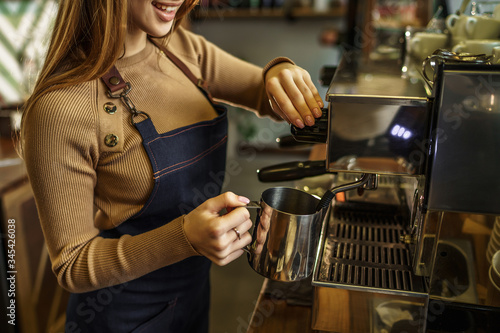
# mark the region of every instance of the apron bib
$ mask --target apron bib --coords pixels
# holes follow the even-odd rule
[[[118,238],[124,235],[137,235],[157,228],[180,216],[189,212],[207,199],[220,194],[225,170],[227,135],[227,115],[224,107],[213,102],[201,83],[178,58],[162,48],[163,52],[196,84],[212,103],[219,115],[214,119],[179,128],[163,134],[158,134],[150,118],[134,124],[141,136],[153,170],[154,187],[149,198],[143,208],[137,214],[114,229],[102,231],[99,236],[106,238]],[[129,332],[155,333],[168,332],[208,332],[208,315],[210,299],[209,271],[211,263],[206,257],[195,256],[157,270],[139,278],[122,284],[85,293],[71,294],[67,310],[66,329],[70,332],[114,333]],[[110,75],[121,77],[114,67]]]

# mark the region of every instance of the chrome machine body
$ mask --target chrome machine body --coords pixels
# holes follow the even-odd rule
[[[486,296],[491,284],[489,274],[493,252],[500,249],[493,247],[491,237],[500,209],[500,179],[497,172],[500,161],[500,67],[469,63],[449,64],[443,62],[436,66],[433,83],[402,78],[397,62],[374,62],[366,60],[351,52],[342,59],[327,93],[329,103],[326,170],[335,174],[335,185],[352,181],[367,173],[378,174],[378,189],[370,191],[348,191],[334,202],[330,217],[325,220],[312,281],[315,291],[312,328],[324,331],[347,332],[495,332],[499,330],[499,301]],[[333,311],[330,305],[342,299],[341,311]]]

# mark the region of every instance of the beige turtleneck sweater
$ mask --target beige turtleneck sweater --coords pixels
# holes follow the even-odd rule
[[[119,101],[107,97],[105,87],[99,79],[46,94],[27,115],[25,123],[25,158],[53,268],[60,284],[71,292],[83,292],[97,289],[134,279],[160,268],[199,254],[192,248],[183,231],[183,216],[151,231],[137,236],[124,236],[118,239],[105,239],[98,236],[99,231],[116,227],[139,211],[148,198],[153,187],[152,170],[139,133],[130,123],[130,114]],[[131,82],[132,90],[129,95],[137,109],[148,112],[159,134],[187,125],[215,117],[215,112],[205,97],[183,73],[152,44],[148,41],[146,48],[136,55],[118,60],[116,65],[125,80]],[[273,115],[266,97],[262,76],[262,69],[231,56],[199,36],[179,27],[171,37],[168,48],[182,60],[196,76],[204,78],[208,83],[212,94],[215,98],[256,110],[262,115]],[[120,139],[116,147],[108,147],[103,143],[107,134],[115,134]],[[107,101],[118,105],[118,111],[112,115],[105,112],[103,106]]]

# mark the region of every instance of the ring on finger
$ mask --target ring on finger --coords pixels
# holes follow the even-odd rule
[[[237,228],[235,226],[232,230],[236,233],[238,239],[241,240],[241,235]]]

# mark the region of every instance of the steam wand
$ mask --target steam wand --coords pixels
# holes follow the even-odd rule
[[[316,207],[316,211],[319,211],[324,208],[328,207],[333,199],[337,193],[342,192],[356,188],[361,187],[368,190],[372,189],[376,189],[378,185],[378,179],[376,174],[363,174],[359,181],[354,182],[341,185],[335,187],[325,192],[325,193]]]

